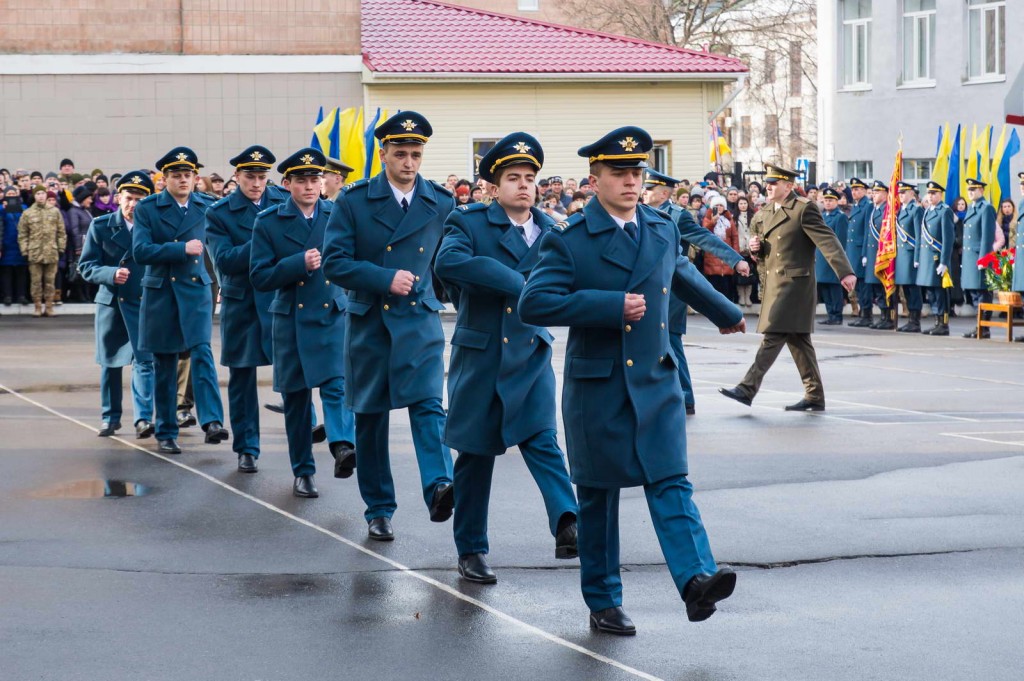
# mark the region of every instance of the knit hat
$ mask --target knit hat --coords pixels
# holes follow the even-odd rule
[[[46,174],[44,179],[48,180],[53,179],[59,179],[59,175],[55,172],[51,171]]]
[[[39,185],[34,186],[32,192],[34,194],[40,192],[46,192],[47,190],[45,186],[41,184],[37,184]]]
[[[92,196],[92,192],[86,186],[76,187],[72,194],[74,201],[80,204],[86,199]]]
[[[57,198],[57,194],[53,191],[47,191],[46,194],[47,199],[52,199],[56,200]]]
[[[71,159],[65,158],[60,161],[58,168],[63,166],[68,165],[74,166],[74,162]]]
[[[90,174],[90,176],[102,175],[103,174],[102,170],[98,168],[94,168]]]

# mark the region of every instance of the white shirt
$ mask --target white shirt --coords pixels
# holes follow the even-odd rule
[[[632,222],[638,226],[638,222],[636,218],[636,214],[634,213],[633,217],[628,220],[624,220],[618,217],[613,215],[611,216],[620,229],[624,229],[625,224],[628,222]]]
[[[533,247],[532,246],[541,233],[541,229],[535,222],[531,214],[530,214],[527,221],[520,225],[512,221],[513,226],[521,226],[524,230],[523,237],[529,247]]]
[[[133,228],[134,224],[134,223],[130,221],[126,218],[125,219],[122,213],[122,218],[128,231],[131,232]]]
[[[401,205],[403,199],[406,199],[407,205],[411,206],[415,192],[415,184],[412,190],[407,193],[402,192],[401,190],[389,182],[389,185],[397,202]]]

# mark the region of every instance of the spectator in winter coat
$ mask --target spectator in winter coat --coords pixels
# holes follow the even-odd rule
[[[726,198],[717,194],[711,201],[708,209],[703,219],[703,226],[711,231],[734,250],[739,252],[739,245],[737,233],[732,214],[726,207]],[[736,301],[734,270],[726,263],[706,251],[703,255],[703,273],[715,289],[724,295],[731,301]]]
[[[28,261],[31,278],[31,292],[35,308],[34,317],[43,315],[43,301],[46,305],[45,312],[46,316],[53,316],[54,283],[59,256],[66,246],[64,227],[58,210],[46,205],[46,189],[40,184],[34,194],[34,203],[23,213],[19,226],[19,248]]]
[[[28,274],[27,261],[22,254],[18,242],[18,224],[23,211],[20,194],[16,189],[12,188],[0,205],[0,226],[2,226],[2,240],[0,240],[0,296],[6,307],[16,301],[20,304],[28,304]]]

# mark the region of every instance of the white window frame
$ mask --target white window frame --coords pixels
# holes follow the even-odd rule
[[[980,2],[973,2],[967,0],[966,6],[967,12],[965,27],[968,36],[965,42],[967,57],[967,83],[985,83],[1006,81],[1006,55],[1005,44],[1006,22],[1006,0],[984,0]],[[993,48],[995,52],[997,68],[991,72],[983,70],[989,59],[988,42],[985,33],[986,13],[994,13],[998,24],[1001,18],[1003,38],[1001,42],[998,29],[992,38]],[[974,53],[971,42],[972,38],[971,22],[974,15],[978,15],[980,38],[977,75],[974,72]],[[1001,61],[1001,71],[999,67]]]
[[[837,164],[837,170],[844,181],[848,180],[849,178],[856,177],[862,180],[869,180],[873,175],[873,161],[839,161]]]
[[[928,182],[934,169],[934,159],[929,158],[915,159],[909,159],[905,158],[903,161],[903,180],[910,183],[920,186]],[[908,172],[909,169],[917,169],[922,166],[925,171],[924,176],[916,176]]]
[[[840,64],[841,78],[841,91],[871,90],[870,74],[871,58],[871,33],[872,17],[852,19],[846,19],[844,15],[841,19],[841,33],[839,42],[841,54]],[[847,72],[847,57],[854,61],[861,45],[865,46],[863,64],[852,64],[853,74]],[[851,55],[846,55],[846,38],[847,31],[851,32]],[[845,9],[845,1],[840,6],[841,10]],[[862,79],[855,79],[860,75]]]
[[[901,57],[902,61],[903,80],[902,85],[913,87],[923,87],[934,86],[936,82],[934,77],[935,45],[935,36],[933,32],[936,22],[937,9],[914,11],[908,11],[904,9],[902,23],[904,47]],[[908,65],[906,61],[906,48],[908,41],[911,48],[911,59],[912,63]],[[926,61],[922,64],[920,58],[922,50],[922,39],[925,43]],[[911,25],[911,30],[907,32],[906,25],[909,18]],[[907,0],[903,0],[905,9]]]
[[[652,148],[650,158],[651,166],[654,170],[666,174],[671,174],[671,141],[663,140],[661,141],[654,141],[654,145]]]
[[[502,139],[504,135],[498,134],[479,133],[470,135],[469,140],[468,158],[469,164],[467,179],[475,180],[477,173],[476,144],[480,142],[484,143],[491,142],[492,146]]]
[[[518,11],[539,11],[539,0],[517,0],[517,7]]]

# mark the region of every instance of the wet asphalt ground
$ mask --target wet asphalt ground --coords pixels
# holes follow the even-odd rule
[[[135,441],[127,413],[120,439],[98,439],[98,369],[93,362],[92,318],[81,316],[42,320],[7,315],[0,322],[0,427],[0,679],[196,679],[285,681],[295,679],[662,679],[701,681],[827,679],[1021,679],[1024,666],[1024,345],[825,327],[815,334],[829,408],[823,415],[782,412],[802,391],[792,360],[783,352],[752,409],[714,394],[742,378],[759,341],[756,335],[721,337],[706,321],[691,316],[687,353],[697,388],[697,415],[688,420],[691,476],[717,558],[740,572],[737,591],[707,623],[689,624],[663,563],[641,489],[623,491],[621,515],[626,609],[640,630],[635,639],[593,635],[579,591],[578,561],[555,561],[540,496],[516,451],[498,460],[490,520],[491,563],[499,575],[496,587],[461,583],[449,524],[430,524],[421,496],[407,421],[400,411],[392,417],[392,455],[399,500],[393,544],[368,542],[355,478],[334,480],[326,444],[317,448],[319,500],[293,498],[282,416],[262,411],[263,449],[258,475],[239,474],[229,445],[204,445],[198,428],[182,431],[183,455],[167,458],[154,454],[154,440]],[[554,329],[559,376],[565,329]],[[261,401],[273,401],[268,371],[262,375]]]

